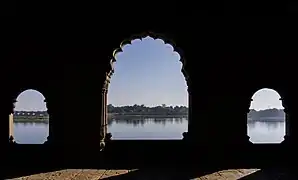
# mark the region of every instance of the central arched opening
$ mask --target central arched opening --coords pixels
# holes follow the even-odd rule
[[[286,126],[286,122],[284,108],[282,105],[281,97],[280,97],[279,93],[272,89],[264,88],[259,90],[253,95],[249,113],[248,114],[247,125],[248,131],[248,135],[252,143],[281,143],[284,139]]]
[[[182,133],[188,130],[188,98],[187,85],[183,73],[183,64],[180,55],[174,49],[172,45],[166,43],[161,39],[149,36],[133,39],[130,43],[121,47],[121,52],[116,53],[114,65],[114,73],[112,77],[108,92],[108,103],[107,107],[108,111],[107,120],[108,128],[108,132],[112,134],[112,139],[182,139]]]

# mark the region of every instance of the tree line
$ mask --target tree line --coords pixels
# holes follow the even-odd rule
[[[129,115],[188,115],[188,107],[184,106],[168,106],[164,104],[163,104],[159,106],[152,107],[148,107],[142,104],[143,105],[138,105],[136,104],[132,106],[114,106],[111,104],[110,103],[107,107],[109,115],[110,114]]]
[[[255,119],[257,119],[269,117],[277,117],[284,118],[285,114],[283,110],[284,109],[279,109],[274,108],[270,109],[260,110],[258,111],[253,109],[252,108],[248,114],[248,118]]]

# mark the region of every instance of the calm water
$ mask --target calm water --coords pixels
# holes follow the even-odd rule
[[[108,130],[112,133],[114,139],[181,139],[183,132],[187,131],[188,126],[188,122],[186,118],[149,118],[147,119],[139,120],[135,119],[127,120],[109,120]],[[248,124],[248,133],[252,142],[257,143],[274,143],[281,142],[285,133],[285,122],[255,122]],[[48,134],[48,124],[42,123],[14,123],[14,136],[17,143],[30,144],[37,144],[45,142],[47,138]]]
[[[283,141],[284,140],[285,130],[285,123],[284,121],[282,122],[258,122],[248,123],[248,134],[250,137],[250,141],[254,143],[279,143]]]
[[[44,143],[47,139],[49,133],[48,128],[48,124],[46,123],[29,123],[17,122],[19,123],[14,123],[14,136],[15,140],[17,143],[26,144],[39,144]]]
[[[182,133],[187,131],[188,127],[188,122],[186,118],[147,118],[149,119],[138,120],[140,119],[130,120],[114,120],[110,121],[108,130],[112,135],[112,139],[183,139]]]

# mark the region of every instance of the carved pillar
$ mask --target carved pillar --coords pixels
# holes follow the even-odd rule
[[[107,100],[108,88],[107,86],[104,96],[105,107],[103,108],[105,108],[104,119],[104,125],[103,123],[104,127],[105,137],[105,141],[109,141],[111,137],[112,137],[110,133],[108,133],[108,128],[107,130],[108,126],[107,128],[108,124],[108,115]]]
[[[13,120],[13,115],[16,101],[14,98],[14,101],[13,99],[11,103],[10,103],[7,115],[8,115],[9,121],[8,126],[9,124],[8,130],[9,128],[9,143],[13,144],[15,143],[14,136],[13,127],[14,129]]]
[[[101,103],[102,101],[101,108],[101,116],[100,131],[100,145],[101,149],[103,149],[105,145],[105,134],[106,134],[104,125],[105,123],[105,115],[106,111],[105,98],[106,91],[103,87],[102,92],[102,98]]]
[[[106,138],[108,137],[110,138],[110,135],[107,136],[107,120],[108,118],[107,99],[108,86],[110,81],[109,82],[109,78],[107,78],[104,83],[102,90],[102,98],[101,102],[102,102],[101,108],[101,112],[100,135],[100,143],[101,151],[105,146],[105,142],[110,139],[108,139]]]
[[[14,131],[13,123],[13,119],[14,117],[12,112],[10,115],[9,113],[9,137],[13,137]]]
[[[108,133],[108,113],[107,102],[107,98],[108,90],[107,88],[105,95],[105,119],[104,123],[105,135],[105,140],[106,142],[111,140],[112,136],[112,134],[110,133]]]

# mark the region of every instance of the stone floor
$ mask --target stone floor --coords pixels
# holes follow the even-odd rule
[[[247,180],[253,179],[260,180],[264,180],[271,179],[269,180],[286,179],[288,180],[293,179],[297,179],[297,177],[293,177],[292,174],[283,170],[275,170],[245,169],[234,169],[217,171],[209,172],[201,173],[203,172],[198,173],[194,170],[178,170],[170,169],[164,170],[159,169],[133,170],[107,170],[85,169],[65,169],[67,170],[62,170],[51,172],[35,174],[28,176],[13,178],[13,180],[88,180],[109,179],[113,180],[122,179],[138,179],[142,180],[151,179],[157,180],[161,179],[165,180],[170,179],[179,179],[183,180],[188,179],[211,180],[234,180],[238,179]]]

